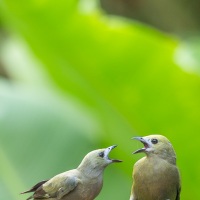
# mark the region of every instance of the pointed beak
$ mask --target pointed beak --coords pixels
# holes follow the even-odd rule
[[[111,148],[111,150],[117,147],[117,145],[114,145],[107,148]]]
[[[145,152],[148,147],[149,149],[150,145],[147,139],[142,137],[132,137],[134,138],[130,138],[133,139],[137,140],[144,144],[144,148],[139,149],[133,152],[132,154],[137,154],[138,153]]]
[[[113,149],[117,147],[117,145],[112,145],[114,146],[111,146],[105,149],[105,153],[107,158],[113,162],[123,162],[121,160],[115,159],[111,159],[109,158],[109,154]]]
[[[143,141],[144,141],[146,140],[142,137],[134,137],[130,139],[134,139],[142,142]]]

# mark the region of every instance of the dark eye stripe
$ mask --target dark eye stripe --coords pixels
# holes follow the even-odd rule
[[[158,142],[158,140],[157,139],[153,139],[150,141],[154,144],[157,144]]]
[[[104,156],[104,152],[100,152],[102,153],[99,153],[99,156],[103,158]]]

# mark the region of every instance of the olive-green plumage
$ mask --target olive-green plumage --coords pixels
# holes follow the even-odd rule
[[[110,164],[116,162],[121,162],[120,160],[112,159],[108,157],[111,150],[117,146],[115,145],[104,149],[95,150],[87,154],[82,161],[78,167],[78,168],[59,174],[55,176],[49,180],[40,182],[34,186],[29,190],[22,193],[22,194],[31,192],[35,192],[32,196],[27,199],[53,200],[93,200],[100,192],[102,188],[103,182],[103,172],[106,167]]]
[[[133,153],[138,153],[143,152],[147,155],[135,163],[133,170],[133,183],[131,193],[130,200],[180,200],[180,192],[181,188],[180,181],[180,177],[178,168],[176,166],[176,155],[174,150],[169,140],[165,137],[161,135],[152,135],[144,137],[135,137],[134,139],[141,141],[144,145],[144,148],[138,150]]]

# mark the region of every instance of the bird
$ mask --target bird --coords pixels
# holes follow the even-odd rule
[[[75,169],[70,170],[57,175],[52,178],[48,180],[44,180],[34,185],[31,189],[21,193],[22,194],[28,193],[30,192],[34,192],[27,200],[33,199],[38,200],[36,199],[53,200],[91,200],[95,199],[101,191],[103,184],[103,173],[105,168],[112,163],[122,162],[121,160],[113,159],[109,159],[109,153],[118,145],[114,145],[107,148],[102,149],[94,150],[90,152],[84,157],[79,166]]]
[[[133,167],[133,172],[132,179],[133,177],[133,182],[131,190],[130,200],[180,200],[181,184],[179,171],[176,165],[176,154],[172,145],[166,137],[162,135],[151,135],[143,137],[137,137],[131,138],[139,141],[143,143],[144,147],[133,152],[133,154],[141,153],[145,153],[147,155],[142,158],[135,163]]]

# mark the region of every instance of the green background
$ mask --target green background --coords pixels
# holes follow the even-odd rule
[[[76,167],[80,162],[85,154],[92,150],[116,144],[120,145],[112,153],[111,157],[122,159],[123,163],[110,165],[106,170],[104,176],[104,187],[97,200],[114,199],[118,200],[129,199],[132,180],[131,176],[133,164],[144,155],[132,155],[131,153],[141,146],[138,142],[130,140],[133,136],[155,134],[162,134],[169,138],[177,152],[177,162],[182,176],[182,187],[181,200],[200,199],[199,189],[199,177],[200,161],[198,157],[200,125],[200,93],[199,62],[183,42],[171,35],[167,35],[143,24],[122,18],[105,15],[98,7],[98,3],[93,0],[62,0],[58,1],[50,0],[0,0],[0,22],[9,37],[0,36],[0,56],[10,75],[9,79],[0,78],[0,199],[19,200],[27,197],[18,194],[29,188],[40,180],[47,179],[59,173]]]

